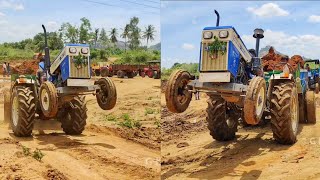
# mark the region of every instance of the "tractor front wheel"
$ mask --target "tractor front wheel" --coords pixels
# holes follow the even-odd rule
[[[39,92],[40,98],[40,106],[43,113],[45,117],[50,117],[48,118],[55,117],[58,111],[58,100],[57,91],[53,83],[49,81],[46,81],[41,84]]]
[[[116,88],[112,80],[108,78],[102,78],[95,82],[95,85],[99,85],[100,86],[100,90],[97,91],[96,98],[99,106],[104,110],[108,110],[112,109],[115,105],[116,104],[117,96]]]
[[[245,97],[244,106],[244,118],[247,124],[255,125],[259,123],[261,118],[263,114],[266,103],[266,83],[263,77],[255,77],[250,81],[247,92]]]
[[[188,89],[187,85],[190,80],[191,76],[187,71],[178,70],[174,72],[173,72],[170,77],[168,83],[165,94],[166,102],[168,108],[171,112],[180,113],[184,112],[187,108],[189,105],[192,98],[192,94]]]
[[[316,108],[315,99],[315,95],[313,91],[307,91],[306,94],[306,100],[305,105],[306,103],[307,117],[307,123],[314,124],[316,123]]]
[[[297,141],[297,136],[299,120],[299,108],[298,95],[296,87],[293,82],[280,82],[271,89],[272,91],[270,99],[271,123],[271,127],[273,132],[273,136],[278,143],[285,144],[293,144]]]
[[[36,109],[35,98],[33,92],[30,88],[30,87],[17,86],[13,88],[13,93],[11,97],[11,119],[10,123],[15,136],[22,137],[26,137],[31,135],[32,133],[35,115]]]
[[[215,139],[219,141],[226,141],[231,140],[235,138],[235,134],[237,130],[238,122],[239,118],[233,109],[229,107],[228,106],[225,100],[219,96],[213,95],[211,95],[207,94],[209,95],[209,99],[207,100],[208,106],[206,112],[207,110],[207,115],[206,119],[208,123],[208,128],[210,131],[210,135]]]
[[[87,109],[85,100],[85,96],[76,96],[71,102],[67,103],[66,104],[64,108],[63,113],[59,113],[58,118],[61,123],[61,126],[64,132],[69,135],[78,135],[82,133],[85,128],[87,116]]]

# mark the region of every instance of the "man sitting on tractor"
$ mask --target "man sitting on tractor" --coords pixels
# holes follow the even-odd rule
[[[40,61],[39,64],[37,72],[37,76],[40,82],[41,81],[42,81],[41,77],[42,77],[45,67],[44,60],[44,56],[42,56],[41,52],[38,57],[39,61]]]

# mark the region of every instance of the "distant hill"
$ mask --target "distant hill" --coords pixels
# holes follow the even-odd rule
[[[161,51],[161,43],[157,43],[157,44],[150,46],[149,49]]]

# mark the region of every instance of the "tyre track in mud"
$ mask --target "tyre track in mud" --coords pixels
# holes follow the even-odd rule
[[[4,156],[0,164],[0,177],[11,175],[28,179],[36,176],[43,178],[46,171],[53,169],[59,172],[68,179],[131,179],[157,179],[160,173],[159,154],[156,150],[153,150],[146,147],[109,134],[102,134],[87,132],[80,136],[68,136],[61,133],[54,133],[42,135],[36,134],[29,138],[16,138],[11,134],[6,136],[3,132],[9,133],[5,125],[1,125],[1,129],[0,140],[5,143],[0,143],[0,149],[5,152],[1,154],[7,154],[11,152],[16,152],[8,157]],[[41,150],[45,155],[40,163],[29,156],[24,156],[22,146],[29,148],[33,151],[37,148]],[[8,169],[2,171],[2,168],[15,166],[20,167],[15,171]],[[25,164],[35,164],[28,167],[25,167]],[[29,173],[35,169],[38,169],[33,173]],[[38,166],[46,167],[39,169]]]
[[[263,125],[252,127],[239,128],[235,140],[224,142],[218,142],[212,139],[207,129],[201,128],[205,122],[205,117],[203,117],[203,111],[206,107],[206,98],[204,95],[200,101],[192,101],[186,112],[179,114],[168,113],[165,108],[162,113],[166,116],[161,123],[167,126],[162,135],[164,140],[162,144],[161,158],[161,179],[259,179],[301,179],[320,178],[320,171],[317,167],[320,159],[320,95],[317,95],[317,102],[318,106],[317,111],[318,124],[300,124],[298,139],[297,143],[291,146],[277,144],[273,138],[269,122]],[[162,94],[161,104],[165,107],[165,102]],[[188,129],[184,128],[187,123]],[[180,121],[185,121],[182,123],[176,123]],[[172,124],[171,128],[168,124]]]

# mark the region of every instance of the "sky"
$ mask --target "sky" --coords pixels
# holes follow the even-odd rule
[[[139,27],[143,30],[150,24],[154,25],[156,32],[154,41],[148,43],[150,45],[155,44],[160,42],[160,0],[78,0],[0,0],[0,43],[7,42],[16,42],[27,38],[31,38],[36,34],[42,32],[41,24],[46,25],[47,31],[54,31],[59,29],[62,23],[69,22],[73,25],[80,26],[80,18],[85,17],[91,21],[92,29],[104,27],[108,33],[111,28],[117,27],[119,36],[126,23],[129,23],[131,17],[136,16],[140,19]],[[146,41],[143,41],[143,45],[145,45]],[[118,39],[121,40],[120,36]]]
[[[252,37],[254,28],[263,28],[265,37],[260,42],[260,47],[264,47],[268,45],[274,46],[277,51],[290,56],[297,54],[310,58],[320,58],[320,2],[314,1],[306,1],[302,2],[296,1],[228,1],[217,1],[213,2],[207,1],[161,1],[161,31],[162,67],[170,67],[177,62],[184,63],[199,62],[199,50],[201,37],[201,33],[204,27],[216,25],[216,17],[214,13],[214,8],[220,13],[220,26],[233,26],[237,30],[248,49],[255,48],[255,39]]]

